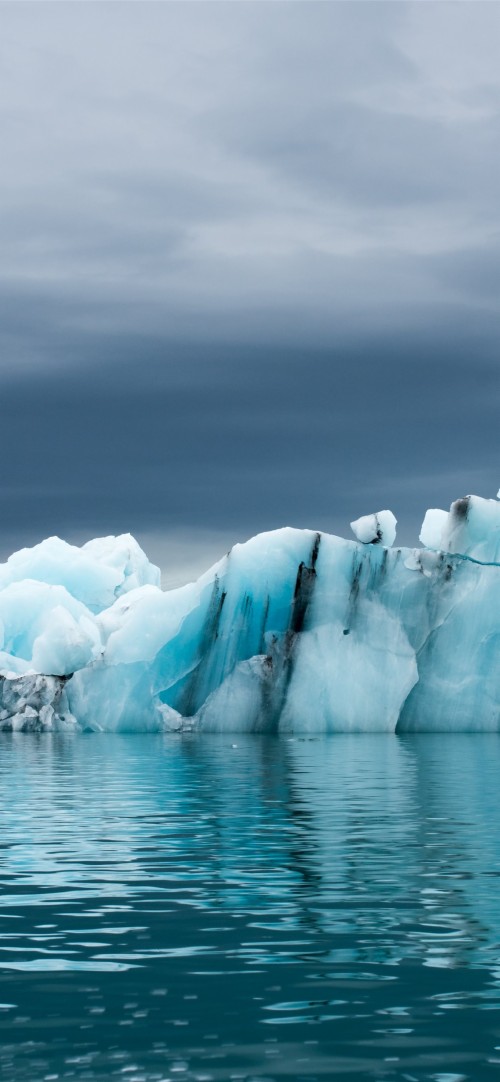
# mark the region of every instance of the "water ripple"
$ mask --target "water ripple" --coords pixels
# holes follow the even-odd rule
[[[500,745],[495,736],[343,736],[307,741],[242,736],[236,749],[223,736],[20,736],[0,736],[0,1072],[9,1082],[124,1079],[130,1082],[253,1082],[317,1082],[335,1077],[383,1082],[483,1082],[500,1062],[500,1031],[493,1013],[500,1007],[500,827],[497,810]]]

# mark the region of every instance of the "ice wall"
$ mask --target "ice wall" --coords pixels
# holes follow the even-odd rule
[[[113,730],[178,729],[191,725],[205,730],[298,732],[444,730],[498,730],[500,722],[500,502],[466,496],[446,512],[428,511],[422,531],[423,549],[389,548],[382,542],[395,534],[395,518],[387,511],[357,519],[352,528],[365,541],[351,541],[306,530],[282,529],[240,544],[195,583],[166,593],[159,588],[159,574],[130,535],[94,540],[80,549],[54,538],[16,554],[0,568],[0,728],[9,729],[85,728]]]

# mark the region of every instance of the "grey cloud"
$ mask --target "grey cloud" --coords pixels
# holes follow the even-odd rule
[[[498,192],[499,162],[496,145],[500,129],[499,121],[480,124],[480,130],[465,134],[428,118],[381,113],[368,107],[350,104],[334,105],[330,110],[320,109],[311,116],[307,125],[289,119],[284,110],[276,116],[252,117],[253,124],[241,129],[240,119],[236,114],[228,135],[245,153],[252,153],[275,169],[284,184],[301,184],[306,191],[372,208],[407,206],[435,201],[454,200],[469,193],[471,184],[491,198]],[[484,170],[484,143],[490,154],[492,170]]]
[[[437,279],[447,284],[461,299],[463,303],[469,303],[492,307],[498,312],[498,301],[500,294],[500,237],[495,235],[496,229],[492,229],[492,243],[464,250],[458,250],[452,254],[438,255],[432,261],[432,269]]]
[[[226,538],[287,522],[345,531],[350,518],[391,502],[402,521],[400,538],[414,540],[425,505],[447,503],[466,487],[496,493],[499,375],[498,274],[500,247],[496,227],[500,156],[498,136],[500,85],[494,42],[500,22],[497,5],[476,6],[473,20],[464,5],[378,4],[4,4],[0,101],[3,166],[0,182],[0,367],[3,539],[58,531],[69,536],[128,529],[153,537],[181,531]]]
[[[4,415],[0,443],[5,468],[2,490],[4,528],[52,532],[167,531],[174,528],[231,529],[236,536],[287,522],[346,532],[348,522],[368,504],[388,502],[387,491],[396,501],[395,512],[407,519],[406,540],[414,540],[426,503],[449,503],[455,494],[448,477],[470,478],[471,463],[477,461],[478,427],[470,423],[471,412],[481,417],[480,439],[484,485],[496,485],[497,418],[500,387],[497,367],[483,346],[481,364],[477,366],[477,342],[460,327],[452,351],[430,334],[398,340],[360,341],[336,350],[260,350],[255,347],[180,346],[162,340],[148,344],[123,338],[99,342],[98,363],[91,369],[78,361],[95,354],[95,341],[77,342],[73,375],[14,381],[3,389]]]

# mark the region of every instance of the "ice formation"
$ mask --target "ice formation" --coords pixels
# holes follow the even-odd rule
[[[357,540],[365,544],[382,544],[388,546],[392,546],[395,540],[396,534],[396,527],[397,521],[393,513],[389,510],[384,510],[373,514],[364,516],[350,523],[351,528]]]
[[[454,502],[449,512],[438,509],[427,510],[420,536],[423,546],[445,552],[462,555],[482,563],[500,563],[500,506],[497,500],[488,500],[473,496],[467,496]]]
[[[451,730],[499,730],[500,722],[500,502],[469,496],[453,504],[449,512],[428,510],[421,532],[422,549],[389,548],[396,522],[388,510],[353,522],[357,542],[290,527],[257,536],[234,549],[196,582],[164,593],[160,587],[160,575],[131,536],[97,539],[79,549],[54,537],[15,554],[0,569],[0,729],[29,731],[58,729],[165,730],[193,727],[205,730],[292,732]]]

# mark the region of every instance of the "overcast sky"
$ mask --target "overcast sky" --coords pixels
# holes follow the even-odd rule
[[[499,427],[500,385],[500,5],[489,3],[174,3],[42,3],[0,3],[0,335],[1,554],[54,533],[80,541],[96,534],[133,531],[174,580],[220,555],[230,543],[264,529],[290,524],[349,534],[349,519],[388,506],[398,516],[400,542],[415,544],[424,511],[471,491],[494,497],[500,484]]]

